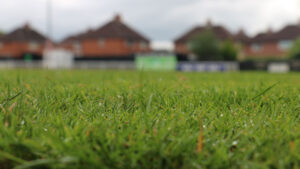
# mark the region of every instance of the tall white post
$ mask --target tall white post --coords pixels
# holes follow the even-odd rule
[[[51,38],[52,34],[52,0],[47,0],[47,34],[48,38]]]

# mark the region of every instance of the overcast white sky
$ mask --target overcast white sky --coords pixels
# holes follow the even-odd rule
[[[95,28],[110,20],[115,13],[122,14],[124,21],[154,41],[171,41],[192,27],[206,22],[209,17],[214,23],[221,24],[234,32],[243,27],[248,34],[252,35],[260,31],[265,31],[269,26],[275,30],[280,28],[287,23],[296,23],[300,18],[300,0],[53,0],[53,39],[60,40],[71,34],[83,31],[89,28]],[[46,0],[0,0],[0,29],[8,32],[28,21],[37,29],[46,34]]]

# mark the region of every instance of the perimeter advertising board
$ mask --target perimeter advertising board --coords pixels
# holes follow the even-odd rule
[[[146,70],[165,71],[175,71],[177,66],[177,61],[176,57],[171,55],[167,56],[155,56],[147,55],[143,55],[141,56],[137,56],[135,60],[137,70]]]

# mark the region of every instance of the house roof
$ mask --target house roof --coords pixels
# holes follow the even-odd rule
[[[212,25],[210,21],[208,21],[208,23],[204,26],[199,26],[194,28],[183,35],[177,39],[176,38],[175,43],[185,43],[191,39],[194,36],[199,33],[201,33],[205,31],[210,30],[215,34],[215,36],[221,40],[232,39],[233,37],[233,36],[227,29],[222,26],[218,25]]]
[[[274,42],[284,40],[294,40],[300,37],[300,25],[289,25],[285,27],[277,32],[273,33],[274,32],[260,33],[253,38],[251,40],[252,43],[257,43],[270,42]]]
[[[238,33],[234,35],[234,40],[240,42],[245,43],[249,41],[250,39],[250,37],[245,33],[243,29],[241,29]]]
[[[293,40],[299,37],[300,35],[300,25],[289,25],[285,27],[277,33],[275,35],[277,39],[284,40]]]
[[[277,40],[274,35],[273,33],[260,33],[258,34],[252,38],[251,38],[250,42],[253,43],[260,43],[264,42],[277,41]]]
[[[70,36],[63,40],[63,42],[69,42],[78,41],[82,39],[86,36],[92,32],[90,31],[94,31],[93,30],[89,30],[89,31],[77,34],[78,35],[74,35]]]
[[[114,19],[98,29],[94,30],[90,30],[84,33],[81,33],[77,35],[73,36],[70,37],[64,40],[64,42],[66,41],[79,40],[89,39],[110,38],[118,38],[130,40],[135,41],[142,41],[149,42],[149,40],[145,37],[127,25],[123,23],[120,16],[118,14]]]
[[[19,28],[15,30],[10,33],[4,35],[0,37],[0,41],[8,42],[8,41],[12,42],[15,41],[22,42],[33,41],[43,43],[48,39],[46,37],[35,30],[31,28],[29,24],[25,24],[24,26]]]

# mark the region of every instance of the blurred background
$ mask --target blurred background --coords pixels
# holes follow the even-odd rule
[[[73,68],[154,69],[197,71],[255,70],[269,70],[282,71],[299,70],[300,46],[300,0],[294,0],[168,0],[84,0],[0,0],[0,67],[24,67]]]

